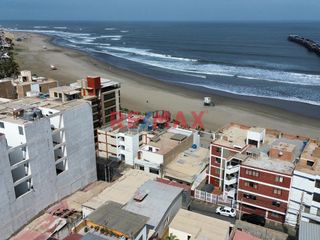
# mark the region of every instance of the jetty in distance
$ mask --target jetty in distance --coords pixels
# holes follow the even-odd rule
[[[302,37],[298,35],[289,35],[288,38],[289,41],[294,42],[305,47],[306,48],[310,51],[316,53],[319,57],[320,55],[320,44],[314,41],[307,38]]]

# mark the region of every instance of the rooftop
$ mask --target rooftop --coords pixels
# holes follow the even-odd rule
[[[148,218],[132,212],[123,209],[121,204],[109,201],[88,216],[87,219],[96,224],[107,227],[108,229],[112,229],[122,233],[128,236],[137,236],[141,230],[146,224],[148,220]]]
[[[37,108],[41,110],[42,109],[57,110],[54,112],[58,112],[86,103],[86,101],[78,99],[77,100],[69,101],[64,103],[58,100],[48,99],[42,99],[34,97],[28,97],[20,99],[14,100],[7,102],[0,102],[0,120],[3,121],[13,122],[21,124],[29,122],[21,117],[14,117],[14,113],[31,109]]]
[[[221,129],[216,133],[216,138],[218,138],[212,142],[215,144],[220,145],[231,148],[235,148],[235,147],[243,149],[246,145],[247,131],[248,131],[250,127],[238,124],[232,123]]]
[[[72,86],[61,86],[53,88],[52,87],[49,91],[51,92],[62,93],[69,95],[78,94],[81,92],[78,89]]]
[[[170,229],[173,229],[190,234],[192,239],[199,240],[207,239],[205,240],[225,240],[228,235],[230,223],[226,221],[220,220],[216,218],[212,218],[204,215],[182,209],[181,208],[174,218],[169,226]]]
[[[301,158],[296,167],[296,170],[304,172],[309,174],[316,175],[320,175],[320,141],[314,140],[310,140],[307,144],[301,156]],[[314,162],[312,166],[307,165],[307,161],[312,162]]]
[[[153,179],[156,177],[154,174],[146,173],[146,172],[134,169],[131,169],[125,172],[123,176],[116,181],[109,187],[96,196],[92,198],[83,204],[83,206],[87,207],[94,210],[101,206],[108,201],[113,201],[118,203],[123,204],[127,203],[134,195],[137,190],[141,186],[147,181]]]
[[[243,161],[243,165],[271,171],[286,174],[292,174],[293,171],[295,166],[294,163],[287,161],[276,159],[271,159],[267,156],[262,156],[264,157],[255,158],[249,157],[245,160]]]
[[[299,240],[318,240],[320,235],[320,225],[306,222],[302,221],[301,220],[299,231]]]
[[[140,187],[137,193],[146,193],[142,201],[138,201],[133,198],[122,208],[126,210],[135,213],[140,214],[149,218],[148,225],[152,226],[155,228],[157,228],[163,217],[168,210],[171,205],[182,193],[183,189],[158,182],[149,180]]]
[[[164,171],[164,176],[169,177],[187,182],[191,184],[195,181],[196,177],[204,170],[208,163],[209,154],[209,150],[205,148],[199,147],[201,148],[193,149],[191,148],[181,153],[173,160],[165,166]]]
[[[150,146],[154,147],[159,149],[155,152],[158,154],[162,154],[163,155],[167,153],[173,149],[181,143],[179,142],[185,141],[188,137],[192,135],[192,131],[181,129],[175,128],[171,128],[167,130],[165,130],[152,134],[150,134],[150,141],[147,145],[143,146],[142,145],[142,150],[147,151],[149,151],[149,146]]]

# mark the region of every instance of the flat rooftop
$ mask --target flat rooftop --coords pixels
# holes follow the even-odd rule
[[[320,142],[316,140],[310,140],[305,147],[300,159],[296,167],[296,170],[310,174],[315,175],[320,175]],[[313,166],[309,166],[307,165],[307,161],[309,161],[313,162]]]
[[[294,163],[288,161],[276,159],[271,159],[267,156],[263,157],[255,158],[250,157],[243,161],[242,164],[248,166],[257,168],[285,174],[292,174],[293,171],[295,166]]]
[[[250,128],[250,127],[238,124],[232,123],[221,129],[216,133],[216,137],[217,139],[213,141],[213,144],[215,144],[231,148],[235,148],[236,147],[241,149],[245,147],[246,143],[247,133]]]
[[[164,167],[164,176],[169,177],[179,180],[192,184],[195,180],[198,175],[205,169],[208,164],[209,154],[209,149],[200,147],[196,149],[191,148],[181,153],[177,157]]]
[[[34,97],[25,97],[25,98],[9,101],[11,102],[0,102],[0,121],[6,121],[21,124],[27,123],[28,121],[18,117],[19,118],[14,118],[12,113],[18,110],[26,110],[34,108],[38,108],[51,109],[60,112],[79,105],[86,103],[86,101],[84,100],[78,99],[65,102],[64,103],[59,100],[51,99],[42,99]]]
[[[148,146],[150,146],[160,149],[155,153],[163,155],[167,153],[173,149],[177,146],[182,142],[192,135],[192,131],[181,129],[174,128],[170,128],[170,129],[159,132],[153,134],[149,134],[148,137],[150,137],[150,142],[146,145],[142,146],[141,149],[145,151],[148,151]]]
[[[156,178],[155,174],[146,173],[146,172],[134,169],[131,169],[125,172],[123,176],[116,181],[110,186],[103,190],[101,193],[87,201],[88,202],[83,203],[83,206],[94,210],[101,206],[108,201],[113,201],[122,204],[126,203],[133,197],[135,193],[146,181],[151,180]]]
[[[135,200],[136,197],[134,197],[122,208],[128,211],[142,215],[148,217],[149,219],[147,223],[155,228],[157,228],[163,217],[170,207],[173,202],[182,194],[183,189],[155,181],[149,180],[140,187],[136,193],[136,196],[138,195],[145,194],[143,200],[139,201]]]
[[[115,230],[124,234],[128,236],[137,236],[146,224],[148,220],[148,218],[144,216],[122,209],[122,205],[111,201],[108,202],[89,215],[86,219],[98,225],[107,227],[107,228]]]
[[[50,92],[63,93],[68,95],[79,94],[80,92],[76,87],[70,86],[60,86],[58,87],[52,88],[49,90]]]
[[[199,240],[207,239],[205,240],[226,240],[229,233],[229,228],[230,224],[229,222],[210,217],[200,214],[182,209],[180,209],[174,218],[169,226],[169,229],[173,229],[190,234],[192,239]]]

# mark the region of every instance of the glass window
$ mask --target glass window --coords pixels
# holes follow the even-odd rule
[[[20,135],[24,135],[23,129],[20,125],[18,128],[19,132]]]
[[[0,128],[4,128],[4,123],[2,122],[0,122]]]
[[[277,195],[281,195],[281,189],[274,188],[273,193]]]
[[[320,180],[316,180],[315,182],[315,186],[316,188],[320,188]]]
[[[282,183],[283,181],[283,177],[281,176],[276,176],[275,180],[277,181],[275,182],[279,182]]]
[[[314,201],[319,202],[320,204],[320,194],[316,193],[314,193],[313,200]]]

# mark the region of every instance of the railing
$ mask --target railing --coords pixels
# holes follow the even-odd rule
[[[233,174],[239,172],[239,168],[240,170],[239,166],[233,166],[235,167],[230,166],[225,169],[227,175],[228,174]]]
[[[195,188],[194,197],[195,199],[210,203],[218,205],[223,205],[232,207],[235,205],[235,201],[231,199],[225,198],[221,195],[217,195],[196,189]]]

